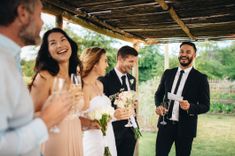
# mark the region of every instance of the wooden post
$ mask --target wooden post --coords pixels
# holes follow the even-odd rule
[[[60,15],[56,15],[56,25],[55,23],[56,27],[57,27],[62,29],[63,27],[63,17],[61,13]]]
[[[139,80],[138,75],[139,77],[138,62],[138,56],[136,62],[136,63],[133,69],[132,73],[136,79],[136,92],[138,96],[138,90]],[[139,141],[137,140],[135,149],[134,156],[138,156],[139,154]],[[133,46],[137,51],[138,52],[140,48],[140,42],[137,42],[133,44]],[[138,108],[138,104],[136,109],[137,115],[137,120],[138,118],[139,111]]]
[[[154,1],[158,2],[160,6],[161,6],[163,10],[167,10],[172,18],[181,28],[188,36],[189,37],[191,38],[189,39],[196,40],[196,37],[192,34],[190,30],[180,18],[176,12],[173,8],[173,7],[167,4],[165,0],[156,0]]]
[[[138,75],[139,77],[138,72],[138,56],[136,62],[136,63],[133,69],[132,73],[136,79],[136,90],[138,93],[138,82],[139,84]],[[133,44],[133,48],[138,52],[140,48],[140,42],[136,42]]]

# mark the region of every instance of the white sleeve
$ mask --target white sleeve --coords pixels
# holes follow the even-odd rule
[[[4,73],[0,77],[0,87],[1,85],[0,94],[0,156],[11,155],[22,155],[30,153],[38,150],[41,143],[45,141],[48,137],[48,131],[46,126],[42,119],[39,118],[33,119],[33,105],[32,100],[26,87],[23,83],[21,76],[12,62],[9,62],[12,60],[6,60],[6,58],[0,58],[0,73]],[[34,154],[37,155],[37,153]]]
[[[38,118],[33,120],[28,124],[13,130],[10,130],[10,129],[6,131],[0,130],[0,155],[19,155],[24,154],[30,151],[35,148],[39,147],[41,143],[42,143],[47,140],[48,136],[48,133],[47,128],[43,121]],[[0,126],[2,123],[2,119],[1,117]]]

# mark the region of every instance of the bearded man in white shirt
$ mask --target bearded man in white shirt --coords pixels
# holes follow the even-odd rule
[[[47,107],[43,109],[41,115],[34,118],[34,112],[32,100],[26,86],[23,81],[20,66],[20,53],[21,47],[28,45],[36,45],[40,40],[39,33],[43,23],[41,19],[41,15],[42,5],[40,0],[2,0],[0,7],[0,73],[3,73],[0,77],[0,84],[1,88],[0,93],[0,156],[7,156],[19,155],[28,156],[40,156],[40,144],[47,140],[48,134],[48,129],[59,123],[67,114],[71,107],[70,103],[71,103],[70,97],[68,93],[64,93],[59,97],[49,97],[47,101]]]
[[[174,68],[165,70],[163,74],[159,85],[155,95],[156,114],[159,114],[158,129],[156,143],[156,156],[168,156],[172,146],[175,142],[176,156],[190,156],[192,147],[193,140],[196,136],[197,128],[197,123],[198,115],[204,113],[208,112],[210,107],[210,97],[209,84],[206,75],[200,72],[193,67],[193,62],[196,57],[196,53],[197,49],[195,44],[191,42],[182,42],[180,46],[179,54],[178,58],[179,62],[179,67]],[[163,118],[166,123],[162,122]],[[168,104],[168,107],[165,105]]]

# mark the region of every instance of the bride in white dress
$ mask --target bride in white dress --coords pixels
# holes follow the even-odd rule
[[[85,109],[91,111],[95,109],[96,107],[100,107],[106,105],[111,105],[111,102],[109,98],[103,94],[103,86],[101,82],[97,80],[97,78],[104,75],[105,74],[105,70],[108,66],[106,53],[105,50],[97,47],[93,47],[95,48],[89,48],[82,52],[80,59],[81,59],[83,67],[82,71],[83,83],[84,84],[83,88],[85,105]],[[111,154],[112,156],[116,156],[117,154],[113,129],[111,122],[110,123],[109,121],[107,130],[106,135],[104,138],[100,129],[89,129],[83,132],[83,146],[84,156],[103,156],[104,154],[104,147],[108,146]]]

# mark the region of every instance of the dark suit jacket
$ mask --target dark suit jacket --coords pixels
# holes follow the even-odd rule
[[[189,137],[196,137],[197,123],[198,114],[204,113],[208,111],[210,107],[210,99],[209,86],[207,78],[207,76],[192,68],[185,83],[185,85],[182,94],[184,100],[188,100],[189,104],[190,102],[190,107],[188,111],[185,111],[180,108],[179,109],[179,116],[178,131],[179,135]],[[162,102],[165,95],[167,95],[167,92],[171,92],[171,90],[176,73],[178,68],[172,68],[174,69],[169,69],[165,71],[160,82],[160,84],[155,94],[155,106],[159,106],[161,102]],[[160,126],[158,121],[158,127]],[[160,116],[159,121],[161,120]]]
[[[122,85],[114,69],[105,75],[106,76],[98,79],[103,83],[104,87],[104,91],[105,95],[109,97],[109,96],[114,94],[118,92],[119,92],[122,87]],[[126,128],[125,125],[126,123],[127,125],[127,120],[120,120],[122,121],[117,121],[113,122],[113,126],[115,135],[115,138],[123,137],[121,135],[125,133],[126,134],[125,130],[126,131],[129,131],[126,133],[131,133],[129,134],[134,135],[130,128]],[[129,82],[131,91],[132,90],[136,90],[136,79],[132,75],[128,74],[127,75]],[[113,100],[112,102],[112,106],[115,108],[116,108],[113,104]]]

